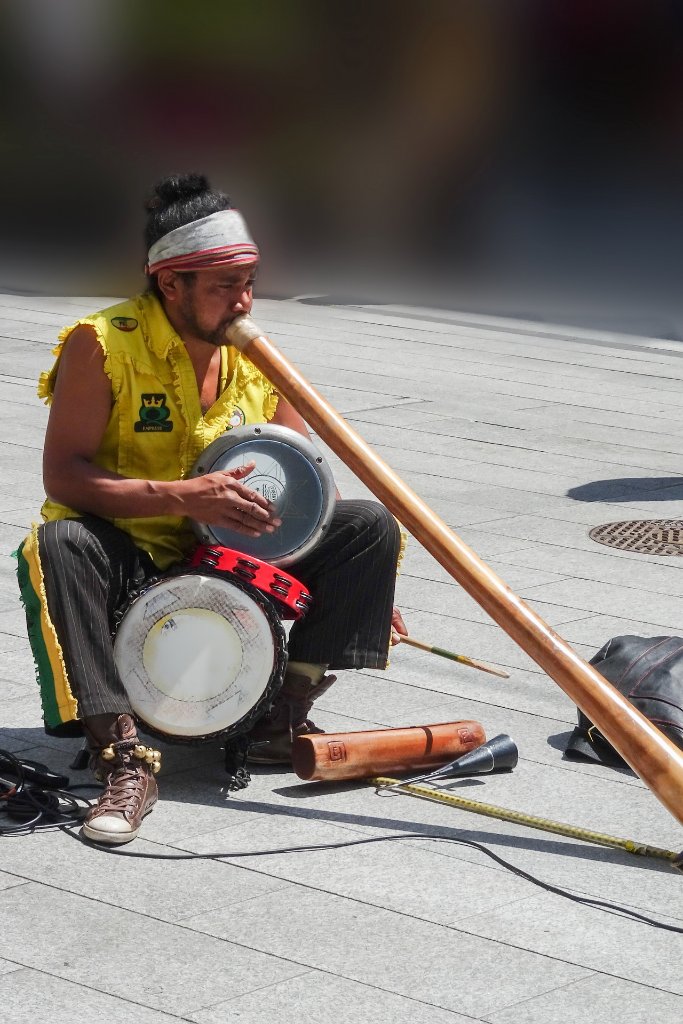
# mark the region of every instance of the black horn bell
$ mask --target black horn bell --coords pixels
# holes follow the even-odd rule
[[[419,782],[425,780],[438,780],[455,777],[482,774],[498,771],[512,770],[518,763],[518,747],[508,734],[500,734],[482,745],[464,754],[445,765],[427,774],[405,780],[402,784]]]
[[[495,771],[512,770],[518,763],[518,747],[508,734],[500,734],[479,747],[463,755],[439,769],[433,774],[441,778],[446,778],[476,774],[482,774]]]

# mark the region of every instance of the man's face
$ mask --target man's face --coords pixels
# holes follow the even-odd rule
[[[209,269],[197,271],[192,275],[178,274],[177,309],[184,326],[191,335],[216,346],[225,344],[225,329],[237,315],[251,312],[253,297],[253,289],[257,268],[256,264],[246,267]]]

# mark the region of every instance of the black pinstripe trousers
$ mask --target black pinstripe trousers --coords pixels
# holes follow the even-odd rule
[[[39,549],[48,611],[61,646],[70,686],[79,706],[80,717],[113,713],[131,713],[130,705],[114,664],[112,636],[116,612],[124,605],[130,591],[159,572],[148,555],[137,548],[129,535],[94,515],[45,523],[38,530]],[[309,555],[287,568],[313,593],[313,606],[305,618],[292,626],[288,646],[290,659],[330,665],[331,669],[385,668],[388,653],[400,535],[396,520],[383,506],[373,501],[339,501],[327,534]]]

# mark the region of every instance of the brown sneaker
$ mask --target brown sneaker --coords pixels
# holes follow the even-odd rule
[[[328,690],[336,680],[335,675],[326,675],[315,685],[306,675],[286,674],[282,688],[276,698],[270,713],[258,721],[250,733],[247,760],[253,763],[274,764],[291,764],[293,738],[312,733],[320,734],[324,731],[316,726],[308,717],[314,701]]]
[[[160,753],[139,743],[134,721],[130,715],[92,717],[84,721],[84,728],[89,739],[92,756],[91,763],[97,778],[104,783],[104,791],[84,819],[83,834],[93,841],[111,844],[121,844],[131,841],[137,836],[143,819],[152,809],[157,800],[158,792],[154,776],[160,769]],[[112,740],[105,746],[102,742],[103,738]]]

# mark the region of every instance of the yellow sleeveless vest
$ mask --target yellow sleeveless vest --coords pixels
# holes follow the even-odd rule
[[[184,478],[207,445],[233,426],[269,421],[275,413],[278,397],[269,381],[241,354],[231,347],[222,346],[219,397],[206,414],[202,414],[195,372],[183,342],[171,326],[158,299],[152,294],[146,293],[77,321],[60,333],[53,368],[40,376],[38,395],[50,404],[63,348],[75,327],[84,323],[94,328],[105,358],[104,369],[111,381],[113,409],[94,463],[127,478],[171,481]],[[130,534],[137,546],[148,552],[157,566],[162,569],[186,556],[196,542],[187,519],[162,515],[154,518],[110,519],[115,525]],[[80,513],[47,499],[41,511],[44,520],[77,517]]]

